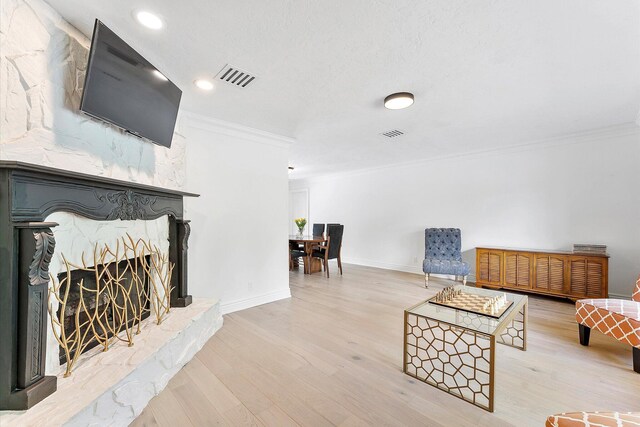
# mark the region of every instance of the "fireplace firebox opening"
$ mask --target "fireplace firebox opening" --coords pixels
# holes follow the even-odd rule
[[[56,277],[52,277],[53,285],[49,291],[49,309],[54,335],[59,344],[59,358],[61,364],[66,364],[64,377],[69,376],[80,356],[92,348],[100,345],[105,352],[118,340],[133,347],[135,337],[140,331],[142,321],[153,314],[158,325],[170,311],[171,278],[174,266],[169,260],[168,254],[162,252],[158,247],[143,239],[136,240],[128,235],[118,240],[113,250],[108,244],[94,246],[91,267],[85,260],[85,253],[81,255],[81,265],[72,264],[62,253],[65,270]],[[58,307],[55,312],[52,303],[57,301]]]

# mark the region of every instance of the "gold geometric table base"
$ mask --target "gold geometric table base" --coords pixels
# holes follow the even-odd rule
[[[474,315],[465,319],[464,311],[457,320],[459,325],[469,322],[468,327],[456,326],[405,311],[405,346],[403,368],[404,373],[493,413],[494,400],[495,345],[497,341],[526,351],[526,333],[527,303],[499,335],[494,335],[478,332],[476,323],[485,320]]]
[[[497,339],[499,343],[526,351],[526,328],[528,304],[525,304],[521,310],[516,315],[512,321]]]

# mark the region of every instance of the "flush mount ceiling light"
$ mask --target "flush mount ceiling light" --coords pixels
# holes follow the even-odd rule
[[[168,78],[161,73],[161,72],[157,70],[153,70],[152,73],[154,76],[163,81],[168,81]]]
[[[150,12],[146,11],[135,11],[134,15],[137,21],[142,25],[146,27],[154,30],[158,30],[162,28],[164,24],[163,23],[162,19],[158,16]]]
[[[414,95],[408,92],[398,92],[400,93],[395,93],[388,96],[384,99],[384,105],[387,109],[391,109],[393,110],[406,108],[410,106],[414,103]]]
[[[203,90],[208,91],[212,90],[214,87],[213,83],[211,81],[204,79],[199,79],[194,81],[194,84],[199,88]]]

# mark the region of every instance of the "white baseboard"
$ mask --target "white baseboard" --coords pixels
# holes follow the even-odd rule
[[[423,274],[421,266],[416,266],[397,264],[387,263],[379,261],[374,260],[370,260],[358,258],[345,258],[343,259],[344,263],[365,266],[384,269],[390,270],[401,271],[411,273],[419,274]]]
[[[247,298],[221,303],[221,311],[223,315],[268,303],[283,299],[290,298],[291,294],[288,285],[287,288]]]
[[[424,275],[422,270],[422,266],[416,266],[397,264],[387,263],[379,261],[362,259],[358,258],[345,258],[344,261],[345,263],[358,265],[391,270],[399,271]],[[476,279],[475,274],[469,274],[467,277],[467,283],[475,283]],[[440,277],[453,278],[453,276],[447,275],[434,275]]]

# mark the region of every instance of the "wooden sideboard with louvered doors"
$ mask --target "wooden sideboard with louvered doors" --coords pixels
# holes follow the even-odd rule
[[[587,298],[608,298],[608,255],[604,254],[576,253],[569,251],[548,251],[525,249],[478,247],[476,251],[476,286],[491,288],[504,288],[573,299]]]

